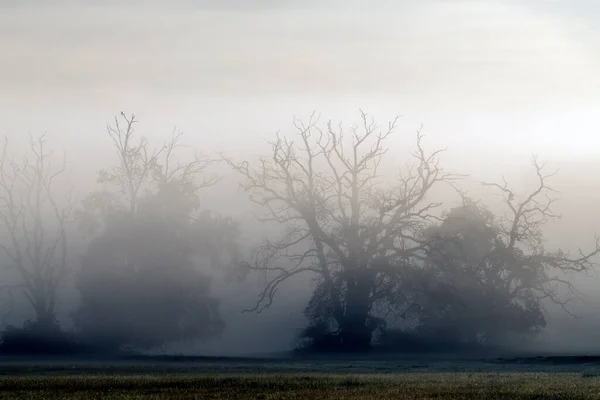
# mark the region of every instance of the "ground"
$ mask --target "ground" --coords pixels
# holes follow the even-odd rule
[[[0,359],[0,399],[296,399],[529,399],[600,399],[600,358],[593,357],[521,358],[504,359],[408,358],[391,357],[375,359],[359,358],[251,359],[197,358],[171,357],[161,358],[93,361],[76,360],[36,360]]]

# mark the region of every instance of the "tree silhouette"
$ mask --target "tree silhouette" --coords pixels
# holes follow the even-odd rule
[[[79,214],[82,229],[94,236],[84,257],[77,284],[83,302],[74,317],[77,328],[84,337],[106,346],[116,348],[125,346],[146,349],[164,345],[170,342],[201,339],[219,335],[224,326],[218,311],[218,301],[210,295],[210,268],[225,267],[237,253],[237,226],[231,220],[217,217],[200,210],[199,190],[217,183],[217,178],[205,178],[206,170],[213,162],[200,155],[185,163],[178,161],[175,152],[180,146],[181,133],[177,133],[162,147],[153,152],[144,140],[135,140],[135,118],[122,115],[123,127],[118,119],[108,130],[118,155],[119,165],[113,169],[100,171],[100,182],[115,188],[91,194],[84,202]]]
[[[60,179],[66,169],[66,158],[62,158],[59,164],[53,164],[52,152],[47,150],[45,137],[34,138],[30,135],[28,152],[19,160],[9,152],[8,141],[5,141],[0,158],[0,219],[5,237],[0,247],[10,261],[4,265],[16,272],[20,281],[11,287],[21,289],[36,314],[35,325],[40,329],[48,330],[56,328],[55,311],[59,288],[64,282],[67,272],[67,240],[66,225],[71,214],[70,194],[65,187],[58,187]],[[65,204],[61,204],[60,195],[64,196]]]
[[[570,313],[566,305],[579,294],[569,278],[569,274],[590,272],[594,267],[593,259],[600,251],[598,238],[592,251],[581,251],[574,257],[561,250],[550,252],[545,249],[543,227],[548,221],[560,217],[552,212],[554,190],[546,183],[554,174],[545,172],[545,166],[534,157],[532,161],[539,182],[524,196],[520,196],[505,183],[482,183],[499,191],[508,212],[505,216],[499,217],[483,206],[467,198],[462,206],[450,211],[443,222],[427,231],[431,246],[423,270],[421,293],[421,333],[459,342],[505,344],[532,332],[537,332],[546,325],[544,302],[551,302],[559,305]]]
[[[502,344],[521,335],[537,331],[546,325],[540,299],[533,287],[543,288],[548,282],[548,272],[539,262],[526,262],[527,255],[517,250],[507,250],[501,246],[500,232],[495,215],[473,202],[467,201],[463,206],[452,209],[441,224],[430,229],[429,234],[436,239],[421,272],[428,279],[421,279],[420,314],[419,334],[455,343]]]
[[[277,135],[270,156],[261,158],[254,168],[247,162],[226,161],[245,179],[243,185],[252,200],[268,212],[260,221],[271,221],[285,226],[288,232],[277,241],[267,241],[245,265],[247,269],[264,272],[265,286],[253,310],[259,312],[272,304],[280,284],[302,273],[313,273],[318,282],[310,307],[313,316],[326,321],[340,348],[346,350],[364,350],[370,346],[372,334],[382,322],[371,310],[376,302],[398,303],[401,296],[398,286],[407,267],[424,257],[427,244],[422,238],[422,231],[435,217],[434,212],[441,204],[426,199],[431,189],[440,184],[454,182],[459,176],[444,171],[439,164],[439,151],[428,153],[423,147],[423,134],[418,131],[414,163],[406,167],[394,182],[383,182],[378,169],[386,152],[385,143],[396,127],[396,119],[381,131],[372,118],[361,112],[361,124],[345,131],[341,124],[336,127],[330,121],[322,130],[314,113],[307,123],[295,121],[297,133],[294,140]]]

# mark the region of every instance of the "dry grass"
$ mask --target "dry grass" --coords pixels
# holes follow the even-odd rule
[[[596,374],[568,373],[407,373],[405,374],[365,375],[283,374],[251,375],[177,376],[76,376],[10,376],[0,377],[0,399],[214,399],[381,399],[529,399],[600,399],[600,378]]]

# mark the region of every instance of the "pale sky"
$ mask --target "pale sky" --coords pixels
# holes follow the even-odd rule
[[[57,96],[66,101],[84,95],[84,103],[100,102],[109,106],[117,99],[142,97],[285,96],[327,95],[348,97],[381,96],[428,104],[433,108],[463,105],[509,108],[533,107],[570,101],[596,101],[600,80],[594,73],[600,59],[595,17],[584,2],[570,1],[566,12],[552,1],[433,1],[421,0],[385,7],[348,6],[319,9],[304,7],[289,9],[282,7],[265,7],[253,10],[234,8],[214,10],[207,7],[104,6],[95,8],[70,6],[9,8],[0,15],[0,35],[2,47],[2,87],[20,100],[40,100]],[[578,2],[582,12],[576,13]]]
[[[27,2],[4,1],[0,19],[0,129],[8,134],[45,131],[74,142],[91,143],[87,132],[101,132],[106,121],[119,111],[136,112],[151,134],[161,135],[175,125],[195,136],[203,146],[217,148],[225,138],[246,148],[278,129],[286,129],[294,115],[305,116],[316,107],[326,117],[353,116],[359,107],[387,119],[402,113],[407,131],[423,123],[435,142],[453,149],[508,151],[519,156],[538,151],[553,157],[595,156],[600,148],[598,113],[600,105],[600,7],[593,1],[491,1],[328,1],[322,2],[278,1],[231,1],[103,2],[104,6],[91,7],[92,1]]]

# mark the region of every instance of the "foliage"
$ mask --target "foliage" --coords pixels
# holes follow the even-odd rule
[[[466,356],[473,355],[482,356],[488,354],[504,354],[507,349],[489,344],[483,344],[475,342],[463,342],[457,341],[454,337],[445,335],[443,331],[438,337],[434,334],[425,334],[413,329],[391,329],[387,328],[374,338],[374,346],[373,350],[375,354],[414,354],[459,355]]]
[[[174,151],[178,146],[179,134],[158,151],[151,152],[144,141],[133,143],[135,119],[123,116],[127,128],[121,129],[118,122],[108,130],[119,155],[120,165],[114,169],[101,171],[99,181],[117,188],[93,194],[87,198],[79,215],[82,227],[94,235],[82,262],[82,268],[78,275],[78,286],[81,296],[81,306],[74,315],[75,324],[82,336],[107,346],[147,349],[178,341],[198,340],[219,335],[224,326],[218,311],[218,301],[210,295],[210,269],[224,267],[236,257],[238,228],[231,220],[214,216],[207,212],[200,212],[199,189],[213,184],[215,180],[200,180],[199,176],[212,162],[197,158],[184,164],[174,160]]]
[[[78,340],[75,335],[70,334],[60,329],[58,325],[49,326],[36,321],[27,321],[22,327],[18,328],[13,326],[8,326],[1,334],[0,341],[0,354],[7,356],[20,356],[67,355],[71,356],[76,355],[89,354],[100,349],[94,349],[90,346],[83,343]]]
[[[520,248],[507,249],[499,237],[500,230],[492,213],[471,201],[462,206],[451,210],[443,222],[429,231],[429,235],[436,238],[424,267],[429,273],[428,284],[422,297],[419,332],[425,336],[441,338],[457,343],[499,343],[543,328],[546,324],[541,302],[544,297],[537,294],[536,288],[542,288],[549,283],[548,271],[540,261],[530,259]]]
[[[344,352],[345,350],[341,343],[339,336],[331,327],[327,322],[328,321],[321,320],[313,322],[302,330],[299,335],[299,341],[297,345],[296,351],[300,353],[331,353]]]
[[[83,304],[74,318],[83,336],[98,342],[105,342],[142,348],[149,348],[173,341],[199,339],[219,334],[223,326],[218,312],[217,301],[210,296],[210,278],[194,264],[192,258],[195,251],[190,231],[180,230],[181,238],[176,237],[164,216],[140,208],[136,216],[115,218],[102,235],[93,240],[83,260],[83,267],[79,277],[78,284]]]
[[[447,343],[457,347],[474,345],[503,346],[522,344],[547,325],[544,302],[552,302],[561,306],[568,312],[567,303],[578,294],[569,277],[569,273],[586,273],[594,269],[592,258],[599,252],[598,241],[594,250],[574,257],[560,250],[552,252],[545,249],[543,228],[546,223],[558,217],[552,211],[553,198],[546,180],[554,174],[547,174],[544,166],[534,158],[533,164],[539,183],[524,196],[520,197],[506,185],[483,183],[501,190],[508,213],[499,217],[484,206],[464,196],[462,205],[447,212],[441,222],[424,230],[424,238],[429,244],[423,265],[413,269],[413,274],[407,281],[407,291],[415,294],[412,301],[416,305],[418,324],[413,333],[432,343]]]
[[[559,217],[551,211],[555,199],[550,195],[554,192],[546,182],[554,174],[547,174],[544,166],[534,158],[533,163],[539,183],[521,199],[506,185],[483,183],[500,190],[508,212],[506,216],[498,217],[483,206],[465,197],[463,206],[450,210],[442,223],[429,229],[426,234],[431,245],[424,266],[424,275],[420,305],[421,310],[419,330],[422,334],[450,339],[458,343],[504,344],[527,337],[543,328],[546,324],[544,301],[556,303],[564,308],[577,292],[568,277],[569,273],[587,273],[595,267],[591,260],[599,251],[598,239],[594,250],[574,257],[560,250],[552,252],[545,249],[543,228],[546,223]]]

